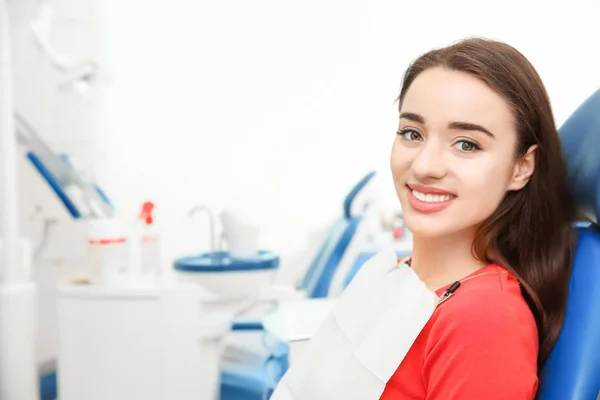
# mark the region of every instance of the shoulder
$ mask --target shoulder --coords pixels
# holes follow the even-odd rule
[[[477,277],[465,283],[457,290],[455,295],[439,307],[433,328],[438,329],[457,331],[462,333],[475,332],[480,334],[487,333],[491,334],[493,339],[498,335],[494,332],[511,331],[520,331],[537,343],[537,326],[533,315],[521,292],[520,286],[515,278],[511,276],[501,267],[492,266],[486,268],[490,275]]]
[[[446,369],[446,365],[451,365],[463,375],[469,377],[469,382],[464,382],[464,390],[482,394],[486,393],[487,398],[534,398],[527,395],[536,391],[537,379],[538,335],[534,317],[521,293],[519,283],[507,273],[494,276],[477,278],[457,290],[455,294],[438,308],[431,322],[425,353],[424,374],[430,390],[437,391],[460,383],[460,378]],[[513,382],[509,394],[504,386],[507,381]]]

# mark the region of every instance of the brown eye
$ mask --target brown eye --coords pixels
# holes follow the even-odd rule
[[[410,141],[422,141],[423,139],[422,135],[417,131],[413,129],[404,129],[400,131],[399,130],[398,135],[402,136],[405,140]]]
[[[473,144],[468,142],[463,142],[461,146],[461,150],[464,151],[469,152],[473,150],[474,148]]]
[[[471,153],[478,150],[481,150],[480,146],[476,143],[471,141],[465,140],[461,140],[455,144],[455,148],[460,151],[466,153]]]

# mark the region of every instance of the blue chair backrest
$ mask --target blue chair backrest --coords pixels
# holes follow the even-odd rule
[[[545,366],[541,377],[540,394],[540,400],[581,400],[596,399],[600,390],[600,233],[593,227],[588,228],[578,228],[578,242],[570,284],[567,312],[560,336]]]
[[[542,372],[540,383],[539,400],[595,400],[600,393],[600,234],[596,226],[578,227],[578,241],[570,283],[566,315],[559,338]],[[596,91],[586,102],[582,104],[560,130],[561,139],[569,173],[570,185],[579,203],[595,211],[597,220],[600,213],[598,190],[600,183],[600,91]]]
[[[376,171],[371,171],[362,178],[352,189],[345,198],[344,203],[344,217],[348,220],[352,219],[353,213],[353,204],[359,194],[372,180],[376,174]]]
[[[310,265],[301,282],[301,288],[305,290],[310,298],[320,298],[327,297],[331,283],[341,260],[349,246],[363,217],[359,215],[352,215],[353,204],[361,192],[373,178],[376,172],[369,172],[350,190],[343,203],[343,216],[332,226],[325,240]]]
[[[332,281],[337,270],[356,233],[359,226],[362,221],[362,217],[353,217],[344,227],[343,231],[328,257],[324,261],[324,267],[321,274],[314,287],[308,293],[309,298],[325,298],[328,296]]]
[[[305,290],[310,298],[315,289],[315,287],[319,285],[319,281],[323,275],[324,271],[331,256],[344,231],[346,230],[348,223],[344,218],[339,218],[330,229],[325,240],[319,249],[316,255],[313,259],[302,280],[301,288]]]

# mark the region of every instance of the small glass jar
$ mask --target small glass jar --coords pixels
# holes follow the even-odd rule
[[[109,219],[93,219],[89,221],[88,228],[87,262],[89,270],[89,279],[91,284],[100,284],[109,286],[116,285],[123,283],[127,277],[129,272],[129,246],[123,225],[119,220],[111,218]]]

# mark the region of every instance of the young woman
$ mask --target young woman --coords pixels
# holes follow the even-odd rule
[[[564,316],[572,254],[572,227],[577,209],[567,187],[567,174],[549,100],[539,76],[523,55],[507,44],[471,38],[446,48],[429,52],[414,62],[406,73],[400,95],[400,121],[391,159],[394,182],[409,228],[414,234],[411,267],[428,286],[439,294],[454,281],[463,281],[453,300],[440,305],[387,385],[382,399],[533,399],[536,393],[539,371],[557,339]]]
[[[391,156],[393,179],[407,225],[414,237],[412,256],[401,264],[440,299],[430,311],[422,311],[423,325],[404,304],[413,301],[411,297],[393,300],[394,288],[388,288],[392,273],[385,275],[386,282],[368,277],[378,266],[367,264],[341,298],[330,321],[313,338],[313,349],[307,352],[312,362],[293,364],[273,399],[311,399],[456,400],[532,400],[536,396],[539,373],[558,336],[564,316],[571,263],[576,207],[568,189],[566,170],[548,96],[536,71],[523,55],[504,43],[481,39],[469,39],[445,48],[430,51],[413,62],[406,72],[399,98],[400,121]],[[373,331],[352,336],[355,329],[347,317],[356,309],[356,326],[361,318],[368,318]],[[414,298],[414,308],[426,310],[417,283],[401,287]],[[370,315],[394,300],[398,313],[382,312],[380,317]],[[391,359],[389,353],[401,352],[393,342],[407,340],[406,352]],[[370,312],[359,313],[375,303]],[[343,341],[350,343],[341,351]],[[374,292],[369,286],[378,285]]]

